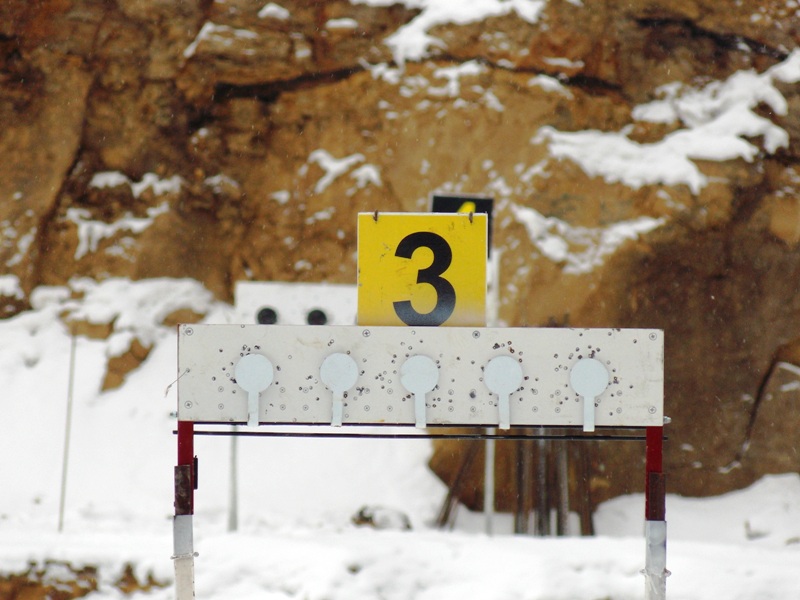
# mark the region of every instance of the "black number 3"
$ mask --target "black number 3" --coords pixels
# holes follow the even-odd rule
[[[450,317],[454,310],[456,301],[456,295],[452,284],[441,276],[449,267],[452,261],[452,252],[451,248],[445,239],[439,235],[431,232],[415,232],[405,237],[398,245],[395,256],[410,259],[418,248],[427,247],[433,252],[433,262],[429,267],[419,270],[416,283],[426,283],[434,287],[437,295],[437,301],[432,311],[428,313],[419,313],[413,307],[410,301],[399,301],[393,303],[396,314],[406,325],[415,326],[438,326],[442,324]]]

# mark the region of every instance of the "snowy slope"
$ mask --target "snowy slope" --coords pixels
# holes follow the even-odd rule
[[[622,497],[602,505],[596,517],[598,537],[549,539],[511,536],[511,519],[501,514],[492,538],[481,533],[482,517],[461,511],[454,532],[439,532],[429,526],[444,496],[444,487],[425,466],[430,450],[428,441],[370,440],[246,439],[239,442],[239,532],[228,534],[230,439],[197,437],[196,448],[201,467],[195,519],[197,592],[199,598],[417,599],[508,598],[589,600],[643,598],[644,582],[643,497]],[[110,280],[101,284],[76,280],[82,299],[64,288],[41,289],[36,293],[34,310],[0,322],[0,379],[4,388],[0,515],[0,573],[22,572],[30,561],[61,560],[77,565],[99,565],[102,586],[93,598],[120,598],[112,582],[130,562],[142,578],[149,572],[166,583],[171,580],[172,469],[175,459],[174,417],[176,394],[176,335],[158,321],[180,305],[208,313],[208,322],[228,322],[234,309],[216,302],[197,282],[173,280],[143,281]],[[800,581],[794,569],[800,557],[800,477],[792,474],[765,478],[750,489],[711,499],[668,498],[670,599],[780,599],[800,597]],[[64,532],[57,533],[71,345],[63,313],[113,323],[113,333],[106,341],[77,337]],[[134,335],[155,345],[152,353],[118,390],[99,392],[106,360]],[[351,524],[351,516],[363,505],[380,505],[407,513],[414,528],[410,531],[369,529]],[[162,599],[175,597],[171,586],[145,595]]]

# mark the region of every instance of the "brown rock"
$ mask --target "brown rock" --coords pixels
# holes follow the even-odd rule
[[[796,411],[797,402],[800,398],[800,368],[794,364],[778,361],[773,364],[768,376],[758,394],[753,400],[753,410],[747,434],[740,453],[740,461],[744,468],[750,468],[759,473],[782,473],[793,472],[800,459],[794,428],[794,421],[791,417]]]
[[[770,228],[770,232],[791,246],[795,246],[800,240],[800,200],[793,198],[781,197],[775,199],[773,208],[771,212]]]
[[[114,322],[104,323],[97,323],[85,320],[72,319],[68,314],[63,316],[67,324],[72,335],[85,337],[98,340],[108,339],[113,331],[114,327]]]
[[[5,64],[12,70],[14,82],[8,92],[0,86],[0,116],[5,124],[0,137],[0,154],[5,158],[0,163],[0,220],[3,226],[0,261],[19,277],[22,289],[27,293],[40,281],[38,269],[46,248],[41,246],[43,233],[47,228],[58,201],[58,194],[74,161],[79,145],[86,98],[91,78],[77,57],[52,55],[39,51],[20,58],[12,48]]]
[[[163,318],[162,324],[168,327],[174,327],[180,324],[185,324],[198,323],[203,319],[205,315],[197,313],[189,308],[182,308],[174,311]]]
[[[800,38],[796,16],[784,1],[731,4],[707,0],[598,2],[590,10],[571,2],[548,3],[534,24],[512,13],[469,25],[441,24],[427,33],[439,39],[430,58],[395,69],[387,39],[419,14],[402,6],[380,7],[344,2],[284,2],[288,19],[259,15],[264,3],[247,0],[197,4],[136,0],[113,6],[88,0],[60,0],[46,6],[13,0],[0,4],[0,184],[0,261],[27,294],[41,283],[63,285],[73,277],[193,277],[227,300],[237,279],[355,282],[356,214],[360,211],[421,211],[433,191],[483,193],[496,197],[495,243],[500,255],[500,319],[509,325],[663,327],[666,338],[669,491],[710,495],[748,484],[763,473],[800,466],[777,438],[786,433],[774,415],[790,410],[789,382],[772,383],[770,400],[756,399],[778,356],[800,335],[800,310],[796,292],[800,255],[796,196],[800,103],[795,84],[776,84],[787,100],[786,114],[775,114],[764,104],[757,111],[789,133],[789,146],[772,154],[764,147],[751,161],[695,161],[709,184],[694,193],[687,185],[644,185],[637,189],[585,173],[578,164],[551,156],[540,130],[618,132],[631,127],[630,140],[654,144],[684,126],[680,123],[643,123],[631,118],[634,106],[658,98],[660,86],[676,82],[697,88],[746,68],[761,72],[784,59]],[[587,469],[573,469],[572,492],[576,501],[587,488],[593,502],[642,487],[642,478],[629,479],[642,463],[640,444],[589,444],[581,456]],[[500,445],[500,507],[514,506],[516,450]],[[448,481],[465,448],[455,444],[439,446],[432,465]],[[109,363],[109,385],[117,385],[147,354],[143,347]],[[615,239],[610,227],[644,217],[663,220],[652,232]],[[84,323],[85,334],[109,336],[113,323],[94,331]],[[16,298],[9,315],[27,305],[27,298]]]
[[[102,386],[102,390],[105,391],[121,386],[128,374],[135,369],[147,358],[153,346],[144,346],[138,339],[134,338],[131,342],[128,351],[120,355],[109,357],[107,364],[106,373]]]

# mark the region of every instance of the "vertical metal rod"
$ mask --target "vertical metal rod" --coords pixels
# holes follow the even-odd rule
[[[588,447],[590,443],[583,443],[578,446],[577,451],[577,465],[576,469],[577,475],[576,480],[578,493],[577,497],[580,507],[579,511],[581,535],[586,536],[594,535],[593,519],[592,512],[594,505],[592,494],[591,473],[591,455]]]
[[[499,324],[499,311],[500,299],[499,286],[500,260],[502,253],[501,249],[493,248],[492,253],[487,264],[488,287],[487,296],[487,318],[486,322],[488,327],[497,327]]]
[[[233,532],[238,530],[238,441],[238,436],[234,435],[231,439],[230,448],[230,462],[229,469],[230,475],[229,498],[228,531]],[[233,431],[235,434],[238,430],[238,426],[234,426]]]
[[[486,533],[490,536],[493,532],[493,521],[495,497],[495,440],[490,438],[485,441],[485,459],[484,482],[484,509]],[[490,435],[494,435],[495,429],[491,428],[486,432]]]
[[[529,534],[531,529],[531,513],[533,509],[533,502],[532,498],[534,486],[533,483],[533,453],[534,445],[532,440],[521,440],[514,443],[520,450],[521,455],[518,459],[519,485],[521,500],[521,508],[519,516],[519,524],[515,531],[522,534]]]
[[[546,440],[537,440],[538,460],[538,465],[536,499],[537,508],[536,515],[536,534],[539,536],[550,536],[550,507],[548,489],[548,453],[549,447]]]
[[[558,494],[557,511],[557,521],[556,532],[558,536],[564,536],[568,534],[569,496],[569,477],[568,454],[568,442],[562,440],[555,443],[556,447],[556,462]]]
[[[666,567],[666,540],[667,532],[665,516],[665,480],[663,472],[663,427],[647,427],[646,432],[646,470],[645,493],[646,499],[645,514],[646,560],[644,574],[646,579],[645,600],[666,600],[666,577],[670,574]]]
[[[478,440],[471,440],[467,447],[460,464],[453,478],[448,484],[448,492],[436,521],[437,526],[441,528],[449,524],[451,529],[454,525],[455,517],[454,519],[455,511],[458,505],[458,500],[466,478],[466,475],[470,470],[479,449],[479,444]]]
[[[74,387],[76,356],[76,336],[74,326],[71,331],[70,353],[68,383],[67,398],[67,406],[65,424],[65,431],[60,492],[58,524],[58,531],[60,534],[63,530],[68,468],[71,431],[71,425],[74,395]]]
[[[517,495],[514,516],[514,534],[522,534],[526,533],[527,519],[524,519],[525,511],[526,492],[524,478],[524,449],[522,441],[518,441],[513,445],[515,456],[515,466]]]
[[[493,525],[495,501],[495,439],[486,439],[485,444],[484,499],[485,527],[487,535],[491,535],[493,531]],[[487,260],[487,299],[484,323],[493,326],[497,325],[499,310],[499,253],[495,250]],[[496,434],[496,429],[490,427],[486,432],[491,435]]]

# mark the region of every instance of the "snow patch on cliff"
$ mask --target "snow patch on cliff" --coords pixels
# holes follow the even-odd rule
[[[542,11],[547,6],[547,0],[473,0],[469,2],[460,2],[456,0],[405,0],[400,2],[408,8],[420,11],[418,15],[386,39],[386,43],[393,52],[395,63],[402,66],[405,62],[420,60],[428,56],[432,48],[445,48],[444,42],[428,33],[434,26],[452,23],[458,25],[462,25],[481,21],[487,18],[507,15],[513,12],[528,23],[536,23]],[[398,4],[398,0],[351,0],[351,4],[361,4],[384,7]]]
[[[588,175],[601,177],[610,183],[622,183],[633,188],[657,184],[675,185],[684,184],[696,195],[709,181],[693,160],[727,161],[739,158],[751,162],[762,149],[751,140],[761,137],[763,150],[771,154],[788,145],[789,134],[773,121],[756,114],[758,105],[768,106],[777,116],[787,115],[788,103],[776,86],[776,82],[795,83],[800,80],[800,50],[796,50],[783,62],[760,74],[753,71],[739,71],[724,81],[715,81],[700,89],[671,84],[658,89],[659,99],[634,108],[632,115],[638,121],[679,124],[680,128],[654,143],[640,143],[630,138],[633,126],[628,126],[617,132],[592,131],[562,132],[550,127],[542,127],[530,141],[534,144],[547,144],[552,156],[576,162]]]
[[[96,252],[100,242],[112,237],[121,232],[127,231],[138,235],[151,226],[156,217],[169,212],[169,205],[166,201],[159,205],[146,210],[147,217],[136,217],[128,213],[116,221],[109,223],[92,219],[90,211],[86,209],[73,207],[67,209],[66,220],[76,225],[78,232],[78,245],[74,256],[75,260],[79,260],[88,254]]]
[[[532,242],[542,255],[555,262],[564,264],[563,272],[570,274],[584,274],[603,264],[606,258],[616,252],[619,247],[628,240],[633,240],[663,225],[667,220],[645,217],[614,223],[606,227],[591,228],[571,225],[563,220],[553,217],[546,217],[534,209],[510,203],[509,207],[516,220],[524,225]]]

